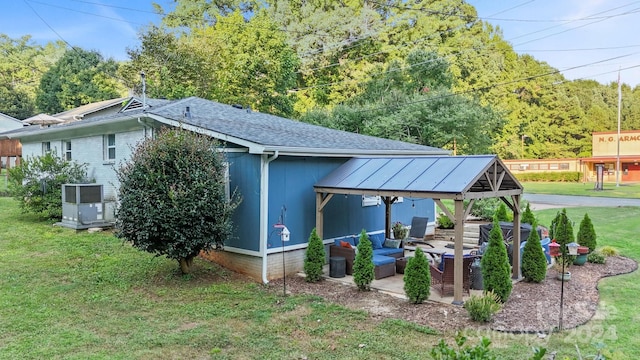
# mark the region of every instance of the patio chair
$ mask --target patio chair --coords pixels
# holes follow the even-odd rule
[[[444,262],[443,266],[443,270],[439,270],[438,265],[430,264],[431,285],[440,291],[441,296],[446,296],[453,295],[454,289],[454,256],[443,256],[442,261]],[[477,256],[465,256],[463,259],[463,292],[469,294],[470,290],[471,276],[471,265]]]
[[[430,244],[425,241],[425,236],[427,228],[428,222],[428,217],[413,217],[411,221],[411,227],[408,235],[407,242],[423,244],[429,246],[433,248],[434,246]]]

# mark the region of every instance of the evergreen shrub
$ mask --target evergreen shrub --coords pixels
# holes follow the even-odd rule
[[[363,228],[360,234],[359,239],[359,243],[357,246],[357,252],[354,260],[353,269],[353,279],[359,290],[366,291],[370,290],[370,285],[374,278],[373,250],[371,241]]]
[[[483,277],[483,286],[486,291],[493,291],[499,297],[501,302],[506,302],[512,290],[511,274],[511,270],[501,228],[498,221],[494,220],[493,226],[489,234],[489,239],[487,248],[481,259],[481,269]]]
[[[591,220],[586,212],[584,216],[580,223],[579,228],[577,235],[577,241],[580,245],[585,246],[589,248],[589,252],[593,252],[597,245],[595,229]]]
[[[510,221],[507,211],[507,208],[504,202],[501,201],[496,210],[496,211],[494,215],[494,219],[500,222],[506,222]]]
[[[543,249],[542,249],[539,235],[537,231],[531,231],[523,249],[522,262],[521,271],[522,269],[522,275],[526,281],[539,283],[543,281],[546,276],[547,262]],[[535,221],[532,225],[534,229],[538,226]]]
[[[533,225],[536,221],[535,215],[533,213],[530,208],[530,205],[527,201],[526,206],[526,207],[523,213],[522,214],[521,223]],[[532,229],[537,229],[535,228],[537,227],[533,226]]]
[[[316,231],[315,227],[311,233],[309,239],[308,246],[305,253],[304,265],[304,269],[306,276],[306,282],[316,282],[322,279],[323,271],[323,267],[325,263],[325,252],[324,245],[321,240]]]
[[[430,267],[429,262],[420,247],[416,247],[415,255],[409,259],[405,268],[404,277],[404,289],[407,296],[410,301],[415,304],[421,303],[429,298],[431,284]]]
[[[587,261],[591,263],[598,264],[605,264],[606,260],[606,256],[602,254],[599,250],[595,250],[587,255]]]
[[[500,297],[491,291],[489,291],[480,296],[476,295],[472,295],[469,300],[466,301],[463,306],[468,312],[473,321],[482,322],[488,322],[494,314],[498,312],[501,308],[501,301]]]

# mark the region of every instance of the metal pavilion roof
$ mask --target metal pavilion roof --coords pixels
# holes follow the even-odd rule
[[[353,158],[314,185],[315,191],[321,193],[356,194],[390,196],[425,197],[437,199],[475,199],[491,197],[498,197],[523,194],[522,186],[496,155],[476,155],[474,156],[446,156]]]

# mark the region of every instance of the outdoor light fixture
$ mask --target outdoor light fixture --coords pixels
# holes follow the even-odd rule
[[[568,251],[569,255],[578,255],[578,250],[579,244],[574,242],[567,244]]]

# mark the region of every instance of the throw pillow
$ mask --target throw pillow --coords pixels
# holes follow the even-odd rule
[[[383,246],[383,247],[388,248],[399,248],[401,243],[401,240],[385,239]]]
[[[340,246],[343,247],[348,248],[352,248],[351,244],[349,242],[341,241],[340,242]]]
[[[375,250],[376,249],[381,249],[383,246],[384,238],[384,234],[373,234],[375,235],[370,235],[369,238],[372,244],[372,248]]]

